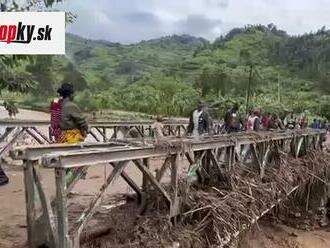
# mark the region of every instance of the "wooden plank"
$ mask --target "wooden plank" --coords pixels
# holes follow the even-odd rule
[[[56,192],[56,204],[57,214],[58,240],[58,244],[59,248],[71,248],[69,242],[68,229],[69,231],[68,218],[67,208],[66,179],[65,181],[66,170],[64,169],[57,169],[59,168],[55,169]]]
[[[35,198],[35,192],[33,172],[33,163],[30,161],[23,161],[24,169],[24,174],[25,194],[26,216],[27,226],[27,230],[28,244],[30,248],[37,248],[37,247],[34,241],[35,241],[35,236],[33,235],[36,235],[35,228],[36,215]]]
[[[152,174],[149,169],[145,166],[143,164],[140,160],[133,160],[133,161],[135,164],[146,177],[148,179],[155,189],[156,189],[162,194],[168,203],[170,207],[172,202],[170,197],[163,187],[162,187],[156,179]]]

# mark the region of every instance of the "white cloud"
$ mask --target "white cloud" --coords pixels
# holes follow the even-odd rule
[[[206,38],[212,40],[233,28],[243,26],[247,24],[265,24],[272,23],[292,34],[299,34],[316,30],[330,22],[330,0],[325,0],[67,0],[60,8],[72,11],[78,15],[76,22],[69,26],[69,31],[89,38],[104,39],[128,43],[175,33],[185,33]]]

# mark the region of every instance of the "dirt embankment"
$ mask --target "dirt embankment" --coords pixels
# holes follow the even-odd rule
[[[279,224],[271,223],[265,220],[259,222],[258,226],[254,226],[251,231],[246,234],[242,239],[240,243],[239,248],[326,248],[330,247],[330,233],[328,229],[322,229],[314,231],[303,231],[299,230],[283,225]]]

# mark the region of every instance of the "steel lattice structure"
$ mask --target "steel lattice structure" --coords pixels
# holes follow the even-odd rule
[[[181,211],[180,198],[178,191],[179,169],[183,163],[179,156],[184,156],[191,166],[196,167],[199,183],[206,185],[212,180],[221,180],[221,175],[239,165],[247,163],[248,159],[258,166],[260,177],[264,177],[265,169],[270,163],[273,151],[279,151],[299,157],[315,149],[321,149],[325,131],[308,129],[296,131],[248,133],[240,133],[232,135],[223,135],[205,136],[198,139],[190,138],[166,138],[166,147],[155,144],[152,139],[142,142],[127,140],[96,144],[70,145],[43,145],[36,147],[25,147],[17,148],[11,151],[12,159],[23,160],[24,170],[29,247],[34,248],[44,244],[54,248],[78,248],[81,232],[93,215],[101,203],[101,199],[109,185],[120,176],[124,179],[137,195],[140,202],[144,202],[143,198],[156,192],[162,196],[167,204],[169,217],[173,217],[179,215]],[[113,169],[87,209],[83,213],[75,224],[74,230],[69,230],[67,202],[67,196],[84,171],[89,167],[101,164],[109,164]],[[54,170],[56,185],[56,196],[53,201],[46,195],[38,171],[39,166]],[[135,180],[125,173],[125,167],[135,166],[143,173],[143,183],[141,187]],[[160,170],[155,175],[149,166],[152,158],[166,158]],[[77,168],[74,179],[67,185],[65,178],[67,168]],[[170,171],[170,192],[161,181],[166,170]],[[35,195],[39,196],[42,212],[37,214]],[[290,193],[296,190],[298,186],[291,189]],[[55,210],[51,209],[55,203]]]

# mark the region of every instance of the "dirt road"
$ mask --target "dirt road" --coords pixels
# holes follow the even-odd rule
[[[19,109],[19,112],[16,117],[17,119],[34,120],[49,120],[49,114],[46,113],[33,111],[29,110]],[[3,106],[0,106],[0,119],[9,119],[8,113],[7,112]]]

